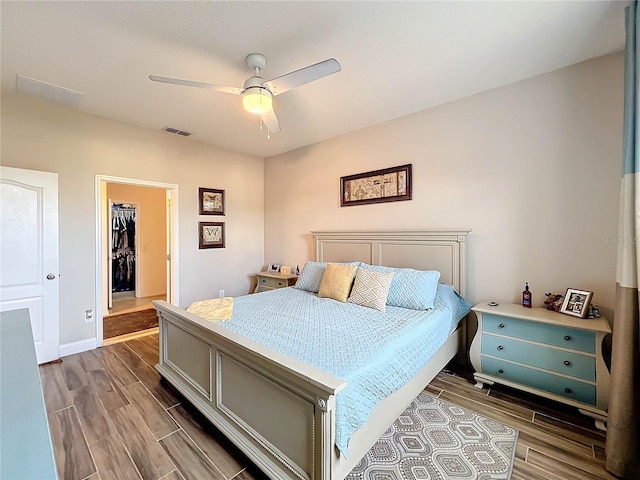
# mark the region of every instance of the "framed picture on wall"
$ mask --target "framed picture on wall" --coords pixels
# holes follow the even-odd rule
[[[204,188],[200,187],[199,190],[199,215],[225,215],[225,191],[217,189]]]
[[[560,313],[566,314],[582,318],[586,317],[588,313],[591,300],[593,296],[593,292],[568,288],[563,303],[560,309]]]
[[[341,177],[340,181],[341,197],[341,207],[359,205],[411,200],[412,196],[412,164],[399,166],[357,174]]]
[[[225,248],[225,226],[224,222],[199,222],[199,249],[218,248]]]

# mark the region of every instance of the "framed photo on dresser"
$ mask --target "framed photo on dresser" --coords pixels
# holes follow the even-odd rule
[[[569,288],[566,293],[563,303],[559,311],[562,313],[582,318],[586,317],[589,311],[589,307],[593,296],[593,292]]]

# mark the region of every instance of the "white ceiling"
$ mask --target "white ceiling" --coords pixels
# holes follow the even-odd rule
[[[92,1],[76,2],[1,1],[0,5],[1,29],[1,90],[15,92],[17,74],[84,93],[78,110],[154,130],[167,126],[194,132],[192,139],[264,158],[471,95],[623,49],[625,1],[468,1],[366,2],[356,1],[240,2]],[[251,52],[263,53],[269,61],[263,73],[266,80],[334,56],[341,63],[343,71],[277,96],[273,102],[283,130],[268,140],[260,130],[257,118],[243,110],[240,97],[208,90],[150,82],[149,73],[239,87],[251,74],[244,57]]]

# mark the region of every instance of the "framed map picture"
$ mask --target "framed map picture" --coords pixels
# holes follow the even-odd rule
[[[411,171],[412,164],[405,165],[352,175],[341,177],[341,207],[348,206],[408,200],[411,200],[411,192],[412,180]]]
[[[225,226],[224,222],[199,222],[199,249],[218,248],[225,248]]]
[[[225,215],[225,205],[224,190],[205,188],[199,188],[199,215]]]

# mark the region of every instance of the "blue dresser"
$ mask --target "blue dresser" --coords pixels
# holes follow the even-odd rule
[[[28,309],[0,312],[0,479],[15,480],[57,480],[57,474],[49,428]]]
[[[471,345],[470,356],[475,372],[476,387],[481,388],[486,384],[499,383],[577,407],[582,413],[595,419],[597,427],[604,430],[607,416],[609,389],[609,373],[602,356],[602,343],[605,335],[612,331],[606,318],[582,319],[539,308],[527,308],[513,304],[502,304],[490,307],[487,302],[482,302],[473,307],[478,319],[478,330]]]

